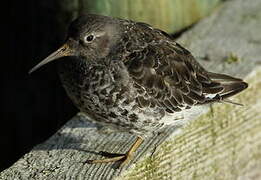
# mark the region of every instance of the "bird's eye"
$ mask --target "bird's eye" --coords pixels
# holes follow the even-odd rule
[[[86,36],[85,39],[86,42],[91,42],[94,38],[94,36],[92,35],[88,35],[90,36]]]

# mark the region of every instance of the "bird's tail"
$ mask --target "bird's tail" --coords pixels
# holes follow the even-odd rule
[[[241,105],[239,104],[226,99],[242,91],[248,87],[248,84],[241,79],[235,78],[227,75],[209,72],[208,71],[208,75],[212,82],[208,85],[207,84],[204,86],[210,86],[205,88],[209,89],[207,90],[215,89],[219,91],[214,94],[213,92],[214,97],[213,95],[208,101],[211,102],[215,102],[213,101],[220,102],[226,102],[234,104]],[[209,92],[208,94],[212,94],[213,93]]]

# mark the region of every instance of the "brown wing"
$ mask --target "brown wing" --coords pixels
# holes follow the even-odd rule
[[[247,84],[241,80],[226,75],[211,73],[204,70],[195,60],[189,52],[178,44],[173,42],[162,42],[158,44],[150,44],[141,50],[131,53],[127,58],[126,64],[130,74],[134,80],[134,84],[137,89],[138,94],[136,99],[140,107],[153,107],[157,106],[164,109],[170,113],[180,111],[184,108],[189,108],[194,105],[203,104],[211,102],[218,101],[233,95],[241,91],[247,87]]]

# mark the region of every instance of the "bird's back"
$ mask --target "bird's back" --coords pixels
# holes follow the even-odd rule
[[[247,88],[247,84],[240,79],[232,77],[227,75],[209,72],[202,67],[195,59],[190,52],[174,41],[173,38],[161,30],[155,29],[148,25],[143,23],[136,23],[132,22],[126,26],[126,30],[123,34],[122,42],[124,50],[122,62],[123,60],[133,80],[138,93],[136,100],[140,108],[153,107],[158,107],[163,109],[168,113],[173,113],[199,105],[206,104],[212,102],[221,101],[229,97],[238,93]]]

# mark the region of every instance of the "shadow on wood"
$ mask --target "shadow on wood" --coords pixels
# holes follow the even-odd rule
[[[142,144],[133,161],[124,169],[114,169],[112,164],[96,164],[92,165],[81,163],[85,160],[101,158],[98,151],[106,151],[114,153],[125,153],[134,141],[135,137],[127,134],[119,133],[102,134],[98,132],[98,127],[86,121],[82,115],[77,115],[52,137],[44,143],[39,145],[9,168],[0,173],[0,177],[4,179],[110,179],[208,179],[256,179],[261,178],[259,170],[261,166],[261,156],[260,151],[261,147],[260,96],[261,81],[260,83],[261,47],[261,0],[255,0],[249,2],[242,0],[226,1],[216,13],[205,19],[188,32],[183,35],[178,41],[190,50],[203,66],[214,72],[222,72],[246,79],[250,85],[248,90],[235,97],[234,101],[245,104],[244,108],[228,104],[216,104],[212,110],[193,121],[185,128],[169,129]],[[232,62],[227,60],[231,53],[238,59]]]

